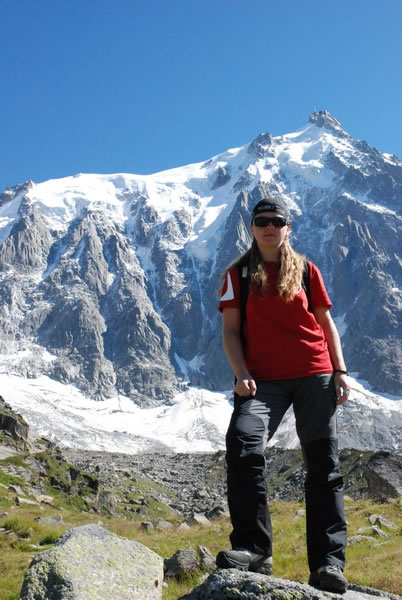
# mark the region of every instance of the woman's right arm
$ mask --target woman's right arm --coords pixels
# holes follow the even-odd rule
[[[256,392],[256,383],[248,371],[244,361],[243,351],[241,338],[240,309],[228,307],[223,310],[223,345],[225,353],[236,377],[237,381],[234,391],[240,396],[254,396]]]

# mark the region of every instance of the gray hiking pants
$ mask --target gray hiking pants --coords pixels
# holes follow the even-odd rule
[[[227,434],[228,500],[233,530],[231,536],[232,547],[244,547],[261,554],[272,555],[272,532],[270,515],[268,506],[264,451],[268,441],[272,438],[288,408],[293,405],[297,432],[301,445],[307,472],[305,483],[307,546],[310,572],[326,564],[337,564],[343,569],[345,560],[346,530],[343,501],[343,479],[339,470],[337,451],[336,413],[335,391],[332,374],[318,374],[302,378],[287,380],[257,382],[257,391],[255,397],[242,397],[235,395],[233,413]]]

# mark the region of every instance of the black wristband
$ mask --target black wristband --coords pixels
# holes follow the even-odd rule
[[[349,375],[348,371],[346,370],[334,369],[334,373],[339,373],[347,375]]]

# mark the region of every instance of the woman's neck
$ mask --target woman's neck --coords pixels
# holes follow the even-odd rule
[[[262,257],[265,263],[266,262],[279,262],[280,260],[280,249],[278,248],[259,248]]]

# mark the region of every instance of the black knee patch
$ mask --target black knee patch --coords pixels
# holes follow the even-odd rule
[[[245,414],[231,423],[226,437],[227,455],[227,460],[228,464],[236,464],[240,466],[260,466],[265,464],[264,453],[264,444],[265,426],[263,421],[259,416],[251,414]]]
[[[312,479],[317,483],[326,483],[330,481],[334,481],[342,478],[339,468],[337,440],[334,438],[314,440],[310,442],[303,447],[304,458],[307,471],[307,481]]]

